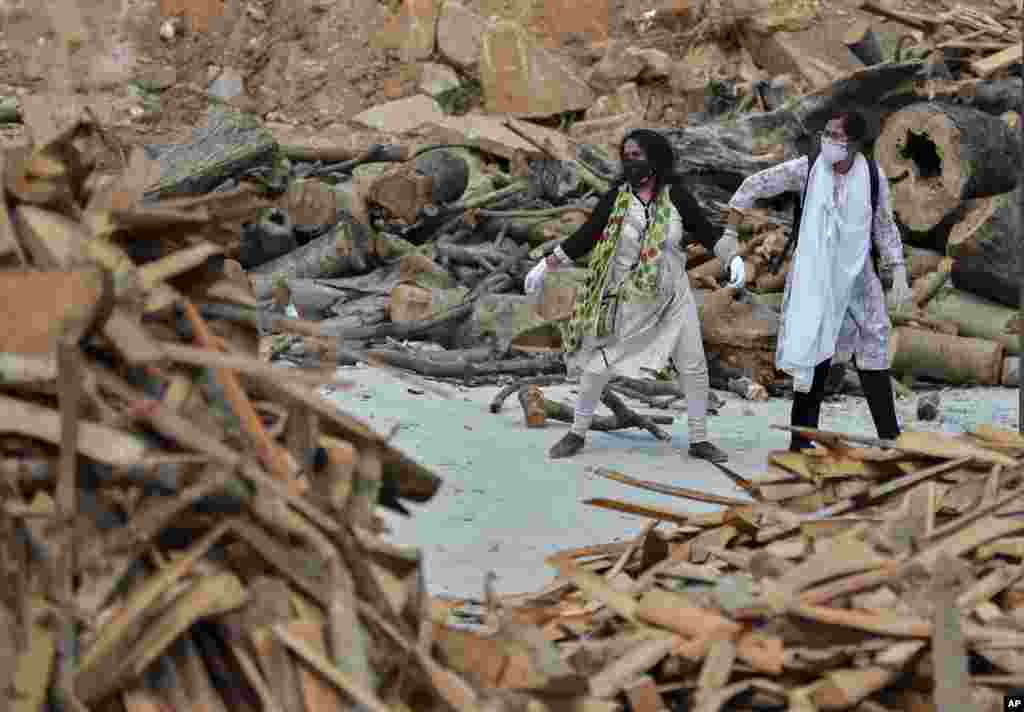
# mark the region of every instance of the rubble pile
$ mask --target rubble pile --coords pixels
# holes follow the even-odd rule
[[[1019,689],[1022,677],[1020,603],[1024,584],[1020,543],[1024,437],[984,425],[963,437],[908,431],[891,443],[802,428],[801,433],[818,444],[811,452],[772,452],[767,473],[750,481],[722,467],[748,496],[733,500],[598,469],[597,474],[630,487],[723,506],[719,512],[697,514],[669,506],[649,506],[616,499],[592,499],[585,504],[641,517],[649,522],[635,540],[590,546],[558,553],[547,560],[560,576],[536,594],[486,601],[485,611],[467,601],[449,601],[453,617],[476,616],[485,629],[472,633],[450,624],[435,626],[435,640],[457,669],[469,679],[512,688],[527,680],[555,680],[569,669],[588,677],[591,694],[602,700],[626,700],[633,711],[687,709],[705,712],[729,709],[847,710],[969,709],[987,712],[1002,709],[1004,693]],[[516,630],[535,625],[558,652],[545,660],[524,656]]]

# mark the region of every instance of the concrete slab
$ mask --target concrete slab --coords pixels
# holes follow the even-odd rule
[[[399,424],[393,443],[444,478],[444,484],[433,502],[417,507],[409,519],[384,512],[395,542],[420,547],[424,554],[428,584],[433,594],[480,597],[488,569],[498,574],[497,589],[503,594],[537,591],[551,580],[555,572],[544,564],[545,557],[561,549],[626,539],[639,533],[646,520],[582,505],[585,498],[606,497],[694,512],[711,511],[717,507],[650,493],[603,479],[592,472],[598,465],[640,478],[743,499],[743,493],[712,465],[687,458],[686,410],[668,412],[676,416],[671,443],[659,442],[645,432],[590,433],[587,450],[571,460],[549,460],[547,450],[569,426],[550,422],[545,429],[526,429],[516,396],[509,397],[502,412],[494,416],[487,409],[497,387],[466,389],[442,385],[453,397],[448,399],[417,387],[373,368],[341,368],[341,375],[358,383],[357,388],[328,395],[335,404],[384,433]],[[764,471],[768,451],[787,446],[788,435],[769,426],[788,422],[790,402],[781,398],[753,404],[728,393],[717,392],[726,402],[719,415],[709,418],[709,435],[730,454],[730,466],[743,475]],[[1010,429],[1017,425],[1017,389],[978,388],[943,391],[938,422],[916,422],[915,399],[898,401],[897,410],[905,428],[956,432],[986,421]],[[874,436],[867,405],[862,398],[842,397],[823,405],[822,428]],[[573,404],[575,385],[544,388],[547,397]]]

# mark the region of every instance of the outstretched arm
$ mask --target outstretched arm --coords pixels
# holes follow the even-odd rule
[[[745,209],[752,208],[758,199],[772,198],[786,192],[801,192],[806,181],[809,168],[807,156],[802,156],[760,171],[746,178],[729,202],[730,207]],[[715,254],[724,264],[728,264],[739,248],[735,229],[728,227],[715,247]]]
[[[614,187],[604,194],[594,208],[585,224],[578,228],[575,233],[554,250],[552,254],[559,263],[549,265],[553,267],[568,264],[586,255],[593,247],[599,237],[603,232],[611,215],[618,193],[618,189]]]

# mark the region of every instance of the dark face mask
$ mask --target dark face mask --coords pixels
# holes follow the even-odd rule
[[[623,161],[623,172],[626,179],[633,187],[637,187],[646,179],[653,175],[653,168],[649,160],[643,159],[632,159]]]

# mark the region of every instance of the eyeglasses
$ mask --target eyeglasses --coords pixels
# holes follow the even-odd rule
[[[848,141],[847,137],[843,134],[828,130],[819,132],[819,139],[826,139],[834,143],[846,144]]]

